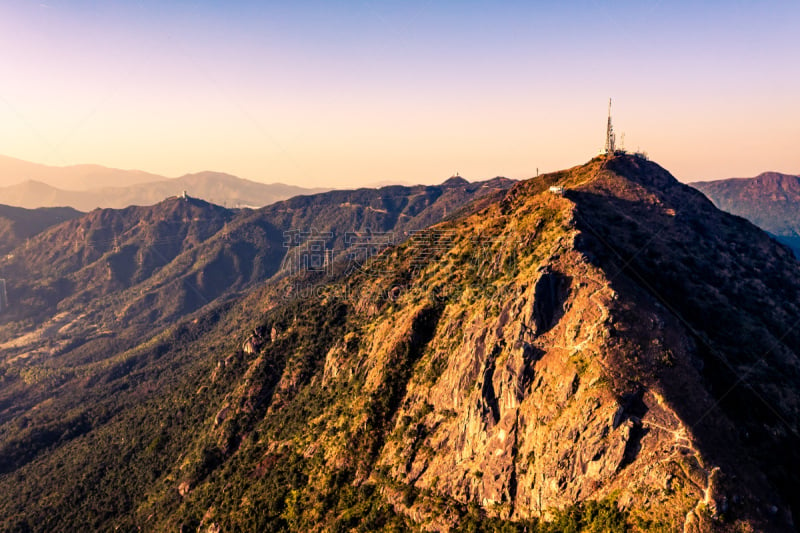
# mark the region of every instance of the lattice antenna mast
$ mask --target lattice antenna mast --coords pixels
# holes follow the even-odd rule
[[[609,99],[607,131],[605,147],[605,153],[609,155],[613,155],[616,149],[615,144],[615,135],[613,130],[611,114],[611,99]]]

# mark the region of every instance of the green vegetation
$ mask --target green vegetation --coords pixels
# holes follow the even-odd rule
[[[205,530],[212,526],[228,531],[407,531],[450,527],[460,531],[592,532],[666,528],[659,517],[621,510],[613,499],[583,502],[547,513],[550,520],[508,520],[534,469],[577,472],[577,455],[568,450],[559,457],[519,436],[544,428],[568,444],[586,443],[592,430],[600,446],[581,461],[593,463],[599,486],[634,463],[596,463],[624,431],[606,427],[558,428],[559,414],[581,412],[588,422],[604,419],[617,386],[663,384],[689,396],[696,381],[718,394],[723,410],[752,433],[750,449],[770,479],[783,489],[797,485],[796,448],[757,397],[780,398],[798,377],[790,356],[800,345],[800,333],[784,328],[800,319],[795,304],[779,305],[781,294],[800,295],[800,284],[775,250],[747,254],[746,228],[729,219],[715,220],[717,234],[705,224],[717,214],[704,212],[701,219],[665,213],[662,204],[677,203],[616,176],[599,159],[583,167],[529,181],[474,215],[475,204],[438,227],[427,249],[412,240],[355,265],[341,255],[331,271],[282,276],[283,228],[320,226],[338,246],[348,223],[381,231],[411,231],[441,217],[439,208],[463,205],[464,195],[444,188],[418,188],[416,194],[335,191],[324,198],[299,198],[266,210],[237,214],[205,205],[189,214],[217,213],[224,218],[170,230],[162,218],[184,221],[183,203],[167,211],[102,212],[44,233],[38,246],[19,262],[2,265],[44,274],[19,289],[32,307],[0,325],[3,338],[22,336],[41,317],[60,317],[26,347],[11,348],[0,363],[0,529],[24,531],[97,530]],[[748,372],[757,389],[725,396],[740,369],[780,335],[784,346]],[[577,310],[569,332],[558,323],[588,283],[620,299]],[[692,338],[649,344],[663,316],[657,305],[674,310],[676,323],[669,332]],[[86,229],[86,242],[69,250],[41,243]],[[525,401],[541,385],[543,401],[515,419],[500,417]],[[454,461],[441,437],[468,440],[472,449]],[[599,334],[584,348],[575,348],[595,317]],[[704,363],[693,381],[669,373],[695,368],[688,356]],[[500,462],[515,454],[502,474],[468,456]],[[600,345],[613,373],[597,377]],[[693,408],[689,400],[676,400],[662,394],[677,410]],[[634,461],[636,442],[624,442],[625,461]],[[497,445],[486,454],[474,441],[496,439]],[[568,186],[565,196],[546,193],[549,184]],[[653,496],[688,498],[658,486]],[[771,457],[788,458],[785,473]],[[131,238],[115,247],[115,234]],[[599,279],[578,279],[587,270]]]

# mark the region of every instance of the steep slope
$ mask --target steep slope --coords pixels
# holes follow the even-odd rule
[[[40,234],[0,263],[0,271],[9,283],[9,308],[0,318],[4,322],[32,319],[37,322],[75,305],[79,308],[150,278],[156,270],[168,264],[184,251],[205,241],[223,228],[226,222],[235,216],[234,212],[202,201],[174,199],[152,207],[133,207],[122,210],[98,210],[54,227]]]
[[[107,427],[108,419],[124,411],[144,396],[168,393],[184,373],[197,376],[196,357],[182,360],[182,367],[172,359],[185,327],[169,328],[171,321],[202,306],[210,309],[201,324],[217,321],[218,305],[215,299],[275,275],[287,250],[284,233],[269,222],[264,213],[248,211],[236,212],[194,200],[175,199],[147,208],[130,208],[122,211],[99,210],[39,235],[29,246],[0,263],[1,270],[8,279],[11,308],[4,309],[0,371],[1,471],[12,472],[43,454],[47,458],[98,426]],[[451,192],[438,187],[392,188],[391,197],[401,204],[414,206],[414,213],[405,208],[406,227],[417,227],[479,195],[484,199],[511,185],[510,180],[493,180],[487,184],[461,184]],[[368,229],[375,219],[351,216],[388,191],[358,191],[353,199],[366,204],[355,210],[351,206],[320,210],[328,203],[323,195],[306,199],[299,222],[328,229],[340,237],[350,231]],[[206,353],[216,342],[206,336],[193,344],[195,353]],[[228,312],[222,339],[228,338],[242,319],[233,320]],[[90,461],[94,450],[107,450],[108,442],[75,455]],[[124,391],[144,375],[143,389],[133,386],[129,404]],[[402,201],[403,194],[415,198],[421,190],[428,192],[422,200]],[[116,481],[143,487],[135,484],[135,476],[124,476]],[[146,433],[153,428],[139,423],[132,429]],[[117,497],[130,488],[117,486]],[[181,427],[187,438],[192,428]],[[192,342],[200,334],[191,333]],[[148,476],[146,466],[140,475]]]
[[[691,425],[699,449],[712,461],[718,461],[722,472],[734,465],[732,472],[748,463],[755,464],[767,475],[797,517],[800,510],[795,489],[798,483],[798,359],[800,336],[795,326],[800,318],[797,262],[789,252],[744,220],[718,211],[704,198],[676,181],[664,170],[633,158],[619,158],[607,164],[608,171],[584,188],[568,195],[580,206],[578,225],[596,241],[587,247],[610,272],[620,272],[683,325],[684,335],[695,345],[689,353],[713,405],[706,408],[699,396],[673,393],[674,406],[680,417]],[[683,373],[661,380],[675,391],[685,387]],[[768,506],[768,513],[780,514],[777,508]],[[734,499],[727,494],[726,507]]]
[[[536,530],[757,530],[788,531],[798,511],[794,489],[800,481],[797,390],[800,316],[798,262],[782,247],[746,221],[718,211],[704,197],[653,163],[618,155],[515,185],[504,197],[411,237],[355,267],[344,257],[327,271],[305,270],[257,288],[239,300],[211,306],[150,341],[116,355],[106,363],[75,365],[70,376],[51,363],[28,367],[7,359],[2,366],[3,391],[13,387],[36,409],[20,407],[10,395],[0,397],[0,513],[4,529],[278,530]],[[548,192],[552,184],[566,188],[563,195]]]
[[[71,345],[79,332],[69,328],[70,324],[90,327],[81,337],[92,336],[97,331],[115,331],[131,322],[162,324],[281,272],[290,272],[313,234],[332,255],[347,256],[349,248],[361,246],[361,254],[372,230],[379,231],[386,242],[399,242],[408,237],[408,232],[427,226],[477,198],[490,198],[512,185],[512,180],[498,179],[478,183],[454,182],[440,186],[394,187],[333,192],[297,198],[256,211],[227,209],[195,199],[172,198],[154,206],[99,210],[41,234],[10,256],[0,259],[0,275],[7,280],[9,305],[0,316],[0,343],[14,339],[15,350],[30,350],[51,338],[53,332],[68,328],[63,340]]]
[[[161,335],[176,321],[202,308],[210,307],[279,274],[292,273],[291,253],[303,247],[287,241],[287,235],[297,235],[290,225],[291,220],[328,230],[333,236],[323,245],[349,261],[347,249],[358,244],[343,237],[369,229],[377,218],[354,216],[387,190],[353,192],[364,205],[339,207],[339,194],[329,210],[330,196],[322,195],[302,200],[309,205],[296,211],[298,218],[287,221],[269,211],[230,210],[195,199],[171,199],[151,207],[133,207],[122,210],[98,210],[39,234],[25,245],[0,258],[0,276],[3,280],[3,305],[0,309],[0,367],[9,379],[0,389],[0,418],[19,415],[63,391],[70,397],[82,379],[113,367],[127,373],[128,362],[140,346],[160,346]],[[403,196],[416,197],[420,190],[429,190],[424,200],[411,202],[420,215],[399,207],[398,214],[379,214],[403,221],[404,227],[418,227],[479,195],[492,195],[512,182],[494,180],[491,185],[471,184],[449,192],[439,187],[393,188],[391,198],[404,205]],[[26,447],[34,454],[42,447],[32,442]],[[392,230],[394,226],[384,223],[381,227]],[[2,405],[12,409],[4,415]]]
[[[377,189],[362,189],[347,191],[333,191],[319,195],[299,196],[266,207],[253,214],[250,220],[263,218],[286,230],[289,256],[284,267],[298,264],[293,255],[307,250],[307,240],[320,240],[335,257],[349,257],[355,260],[362,259],[389,245],[399,244],[419,231],[446,218],[460,216],[465,210],[474,210],[501,197],[516,182],[499,177],[487,181],[471,183],[461,178],[452,178],[437,186],[390,186]]]
[[[5,254],[22,243],[27,239],[54,225],[81,216],[80,212],[70,208],[43,208],[32,210],[8,206],[0,205],[0,254]]]
[[[749,247],[719,258],[734,263],[742,282],[760,284],[761,270],[796,288],[797,263],[756,228],[721,213],[655,165],[622,157],[517,186],[504,201],[474,216],[441,227],[429,243],[406,242],[340,285],[316,287],[313,298],[274,308],[246,344],[248,365],[224,364],[214,375],[240,372],[189,460],[168,475],[159,491],[168,495],[170,481],[181,487],[182,504],[175,514],[164,513],[173,497],[142,509],[141,520],[153,512],[159,528],[188,517],[192,526],[217,524],[224,528],[250,527],[258,516],[262,527],[335,528],[398,514],[406,525],[439,530],[471,520],[470,502],[491,516],[519,521],[547,517],[550,510],[613,496],[629,510],[633,527],[702,530],[753,526],[788,530],[791,519],[786,504],[798,475],[795,455],[797,357],[788,348],[796,342],[785,335],[773,358],[777,369],[746,373],[762,354],[749,352],[752,343],[769,341],[772,314],[800,318],[796,304],[772,292],[775,306],[752,324],[752,313],[714,306],[718,281],[700,271],[685,288],[668,267],[681,268],[687,259],[671,250],[722,227],[740,236],[731,244]],[[686,300],[674,311],[638,275],[637,252],[647,245],[640,234],[659,239],[660,267],[647,272],[655,280],[674,280],[671,297]],[[741,332],[735,343],[705,319],[716,316]],[[550,182],[571,188],[563,198],[545,191]],[[696,302],[680,290],[699,292],[709,299]],[[373,494],[361,508],[346,501]],[[727,249],[721,237],[701,244]],[[781,417],[767,410],[758,397],[766,398]],[[730,402],[731,390],[745,401]],[[363,491],[347,497],[347,486]],[[610,234],[591,231],[598,224]],[[291,287],[303,295],[303,283]]]
[[[766,231],[770,232],[781,242],[791,247],[796,255],[800,256],[800,201],[800,176],[783,174],[775,172],[765,172],[753,178],[742,178],[692,183],[691,185],[709,197],[716,206],[723,210],[746,218]]]

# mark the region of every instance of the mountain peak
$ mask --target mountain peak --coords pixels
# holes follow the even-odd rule
[[[605,159],[601,168],[609,170],[643,185],[661,188],[669,188],[681,183],[665,169],[656,163],[652,161],[634,155],[624,154],[620,154]]]
[[[442,187],[449,188],[459,187],[469,185],[469,181],[463,178],[459,175],[454,175],[446,180],[442,183]]]
[[[761,173],[754,178],[759,179],[769,181],[769,180],[780,181],[788,179],[794,180],[800,178],[800,176],[791,174],[787,174],[773,171],[767,171]]]
[[[691,185],[704,193],[721,209],[745,218],[774,235],[781,242],[791,247],[800,258],[800,176],[775,172],[764,172],[752,178],[735,178],[713,181],[692,183]]]
[[[800,176],[769,171],[761,173],[754,178],[752,178],[751,189],[763,193],[774,193],[780,191],[792,191],[794,194],[800,192]]]
[[[116,498],[120,486],[131,491],[120,525],[165,529],[182,522],[201,529],[362,529],[459,530],[477,522],[519,526],[592,508],[635,531],[659,529],[692,531],[790,530],[800,475],[797,390],[800,346],[797,264],[788,252],[743,219],[727,215],[655,163],[619,155],[517,183],[511,190],[486,193],[487,202],[457,212],[433,231],[386,246],[353,269],[333,258],[334,272],[289,272],[229,305],[207,309],[155,339],[96,366],[92,344],[77,353],[43,357],[44,370],[91,361],[53,384],[60,392],[78,386],[82,398],[100,398],[95,405],[136,406],[136,416],[90,417],[78,450],[66,443],[34,440],[34,431],[9,432],[7,450],[24,450],[6,462],[8,468],[85,480],[88,472],[109,482],[98,498]],[[234,266],[249,267],[254,249],[286,249],[280,229],[330,229],[334,248],[353,221],[377,231],[414,231],[397,212],[418,216],[470,187],[337,191],[275,204],[228,223],[209,219],[206,235],[178,235],[170,256],[162,248],[176,235],[160,211],[193,208],[193,203],[174,197],[158,205],[152,220],[140,225],[145,210],[128,213],[114,236],[88,231],[84,257],[95,259],[95,270],[76,265],[80,290],[92,283],[146,282],[161,287],[167,273],[181,274],[174,286],[188,299],[218,283]],[[142,298],[139,284],[118,316],[140,316],[151,325],[158,300]],[[61,486],[49,515],[67,524],[76,505]],[[18,521],[28,517],[33,503],[9,489]],[[175,257],[175,263],[141,261],[148,270],[126,268],[158,245],[158,259]],[[31,398],[39,417],[72,411]],[[237,244],[237,237],[260,229],[276,240]],[[20,475],[0,483],[34,485],[44,476]],[[66,461],[50,448],[75,452],[81,460]],[[74,245],[76,223],[58,231]],[[210,256],[205,239],[221,254],[240,251],[242,256]],[[188,278],[181,273],[198,263],[203,270]],[[30,442],[38,445],[42,460],[32,461]],[[70,262],[78,255],[72,246],[61,259]],[[114,454],[123,435],[129,451]],[[51,243],[49,231],[35,242]],[[41,260],[48,269],[59,257]]]

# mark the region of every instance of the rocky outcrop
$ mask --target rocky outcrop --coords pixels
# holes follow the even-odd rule
[[[688,512],[685,508],[670,509],[673,503],[646,502],[651,486],[671,476],[672,483],[686,488],[687,503],[701,498],[701,492],[680,473],[673,474],[672,457],[679,420],[667,406],[659,404],[654,393],[641,388],[631,393],[617,393],[606,372],[608,340],[613,329],[615,292],[600,272],[581,260],[578,252],[565,250],[532,280],[512,291],[516,296],[505,302],[498,315],[492,316],[488,307],[471,306],[469,319],[454,349],[446,336],[437,336],[431,343],[429,358],[446,360],[443,372],[434,384],[413,380],[397,420],[420,418],[417,424],[396,428],[380,459],[397,479],[421,488],[440,491],[466,503],[473,500],[507,518],[547,517],[549,510],[621,493],[627,506],[640,508],[659,507],[658,512],[675,520]],[[415,411],[424,402],[433,406],[421,419]],[[583,280],[570,289],[570,278]],[[665,332],[655,331],[655,336],[663,337]]]
[[[535,227],[539,233],[551,235],[545,258],[524,260],[495,278],[504,288],[499,299],[464,288],[460,298],[449,299],[407,385],[379,456],[378,467],[386,469],[393,480],[427,492],[445,494],[462,503],[476,502],[495,516],[513,519],[548,518],[553,511],[588,500],[615,498],[619,505],[652,525],[689,531],[729,527],[719,520],[736,496],[736,516],[762,516],[776,494],[764,484],[744,486],[736,480],[753,476],[747,469],[709,451],[686,418],[687,398],[707,418],[714,418],[715,433],[735,435],[736,430],[706,386],[700,350],[693,338],[696,332],[660,302],[600,262],[597,236],[581,228],[568,190],[563,197],[529,197],[517,191],[504,202],[529,202],[525,209],[516,206],[515,227]],[[380,318],[372,330],[377,341],[363,347],[356,359],[373,368],[368,380],[377,383],[393,374],[380,371],[393,335],[401,335],[412,316],[401,310]],[[649,199],[647,186],[669,191],[677,187],[670,175],[641,170],[632,171],[632,195],[668,218],[671,207],[664,197]],[[359,374],[352,357],[333,349],[326,359],[326,376],[334,380]],[[411,516],[446,529],[447,520],[429,514],[425,499],[402,509]],[[420,287],[446,277],[452,264],[438,263],[435,271],[421,272]],[[537,209],[560,213],[544,225],[536,217]],[[609,169],[598,165],[601,174]]]

